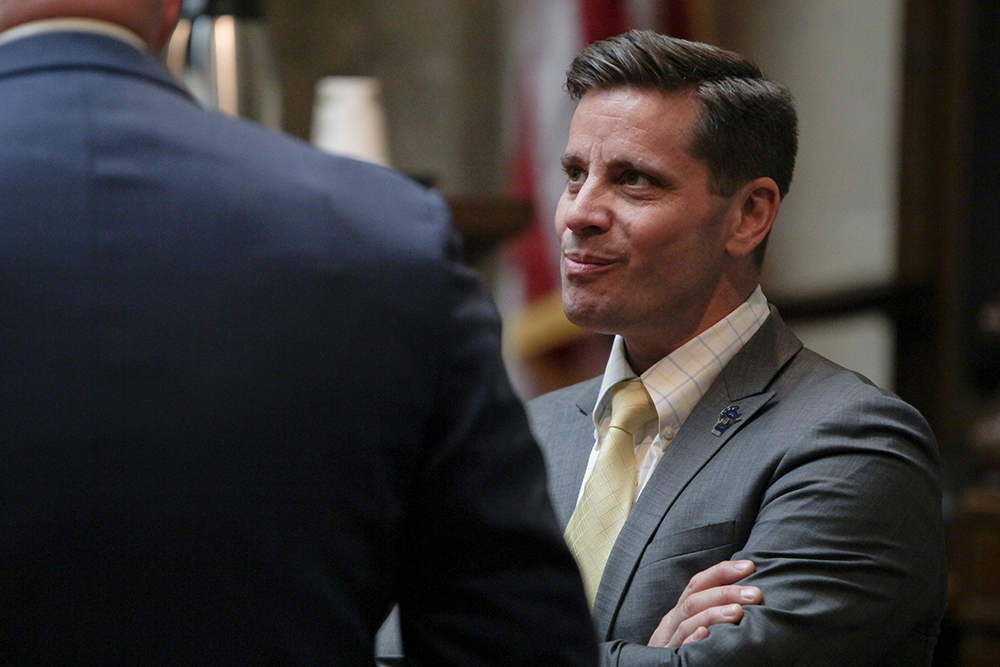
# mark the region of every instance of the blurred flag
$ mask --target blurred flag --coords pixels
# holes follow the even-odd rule
[[[506,353],[513,380],[520,394],[526,398],[602,373],[609,344],[606,338],[585,333],[564,319],[559,292],[559,245],[553,227],[554,212],[566,180],[559,165],[575,105],[564,91],[566,68],[584,45],[634,29],[652,29],[688,39],[714,42],[712,0],[517,0],[512,48],[514,56],[516,96],[515,147],[510,180],[512,196],[534,202],[536,219],[533,228],[510,244],[505,257],[498,300],[507,322]]]

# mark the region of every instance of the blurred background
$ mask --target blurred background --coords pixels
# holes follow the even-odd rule
[[[359,0],[185,0],[185,16],[167,56],[172,68],[204,102],[326,147],[388,164],[440,190],[449,201],[465,245],[465,260],[482,275],[504,318],[506,360],[517,390],[524,398],[602,373],[610,341],[572,327],[561,314],[552,216],[563,182],[558,163],[574,107],[562,91],[564,69],[582,45],[635,27],[650,28],[736,50],[754,57],[770,76],[788,84],[797,100],[801,130],[799,159],[791,192],[783,203],[768,250],[763,290],[807,345],[901,395],[926,415],[940,439],[945,473],[950,556],[949,609],[935,665],[1000,666],[1000,113],[1000,4],[994,0]]]

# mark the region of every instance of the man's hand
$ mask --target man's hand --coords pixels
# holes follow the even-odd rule
[[[754,564],[750,561],[723,561],[693,576],[673,609],[665,615],[650,639],[649,646],[658,647],[678,647],[683,644],[705,638],[709,634],[708,627],[717,623],[738,623],[743,617],[743,605],[759,604],[763,598],[760,589],[752,586],[739,586],[734,583],[754,572]]]

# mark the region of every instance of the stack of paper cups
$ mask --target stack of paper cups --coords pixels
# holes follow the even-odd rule
[[[353,77],[337,76],[322,78],[317,85],[312,127],[312,142],[321,149],[330,153],[351,157],[388,166],[389,160],[385,115],[381,102],[381,86],[377,79],[369,77]]]

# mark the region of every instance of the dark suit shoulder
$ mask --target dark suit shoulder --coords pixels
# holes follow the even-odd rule
[[[325,214],[326,224],[336,225],[338,253],[357,249],[359,260],[366,256],[377,262],[385,255],[400,258],[439,259],[444,248],[451,259],[456,254],[450,249],[455,235],[446,203],[439,193],[429,189],[396,170],[351,158],[327,154],[300,140],[273,132],[249,122],[219,122],[218,131],[230,137],[222,144],[237,143],[251,149],[241,156],[229,158],[235,162],[231,169],[243,172],[242,177],[256,186],[249,191],[255,199],[276,198],[271,203],[279,208],[312,207]],[[322,221],[308,216],[300,216],[297,225],[318,226]]]

